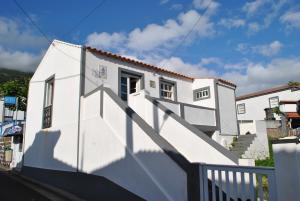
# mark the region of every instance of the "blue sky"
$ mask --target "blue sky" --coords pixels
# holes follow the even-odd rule
[[[228,0],[192,0],[188,1],[178,0],[131,0],[127,1],[115,0],[107,0],[87,18],[74,29],[80,20],[99,4],[100,0],[80,1],[42,1],[32,0],[22,1],[18,1],[45,33],[50,40],[57,39],[78,44],[85,44],[137,59],[196,77],[221,77],[232,81],[238,85],[237,93],[241,94],[282,84],[292,80],[300,82],[300,2],[296,0],[250,0],[246,1]],[[0,9],[0,66],[2,67],[27,71],[34,71],[48,46],[48,42],[25,17],[12,0],[4,0]]]

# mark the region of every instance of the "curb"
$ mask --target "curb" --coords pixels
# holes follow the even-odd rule
[[[51,193],[62,198],[62,199],[70,201],[86,201],[83,199],[78,197],[73,194],[66,191],[60,189],[56,187],[46,184],[31,178],[23,175],[19,172],[15,170],[12,170],[8,172],[10,172],[12,176],[17,176],[19,179],[24,181],[23,184],[27,186],[26,182],[39,187],[43,189],[44,190],[46,190]],[[39,192],[40,194],[42,193],[40,192]],[[35,190],[37,189],[32,189]],[[30,188],[32,188],[31,186]]]

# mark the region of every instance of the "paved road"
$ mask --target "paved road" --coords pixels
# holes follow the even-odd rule
[[[44,197],[35,191],[30,188],[27,187],[21,183],[12,176],[7,172],[0,169],[0,200],[3,201],[50,201],[50,200]]]

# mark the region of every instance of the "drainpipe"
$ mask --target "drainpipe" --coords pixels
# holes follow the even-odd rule
[[[84,87],[85,69],[85,61],[86,49],[85,47],[81,47],[80,71],[80,75],[79,90],[79,100],[78,117],[78,126],[77,143],[77,157],[76,172],[79,172],[79,159],[80,155],[79,152],[80,144],[79,146],[80,140],[80,128],[81,110],[81,97],[83,94]]]

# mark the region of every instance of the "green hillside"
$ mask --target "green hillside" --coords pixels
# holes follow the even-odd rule
[[[24,72],[20,71],[7,69],[3,68],[0,68],[0,84],[6,82],[6,81],[15,80],[21,79],[25,77],[32,77],[33,73]]]

